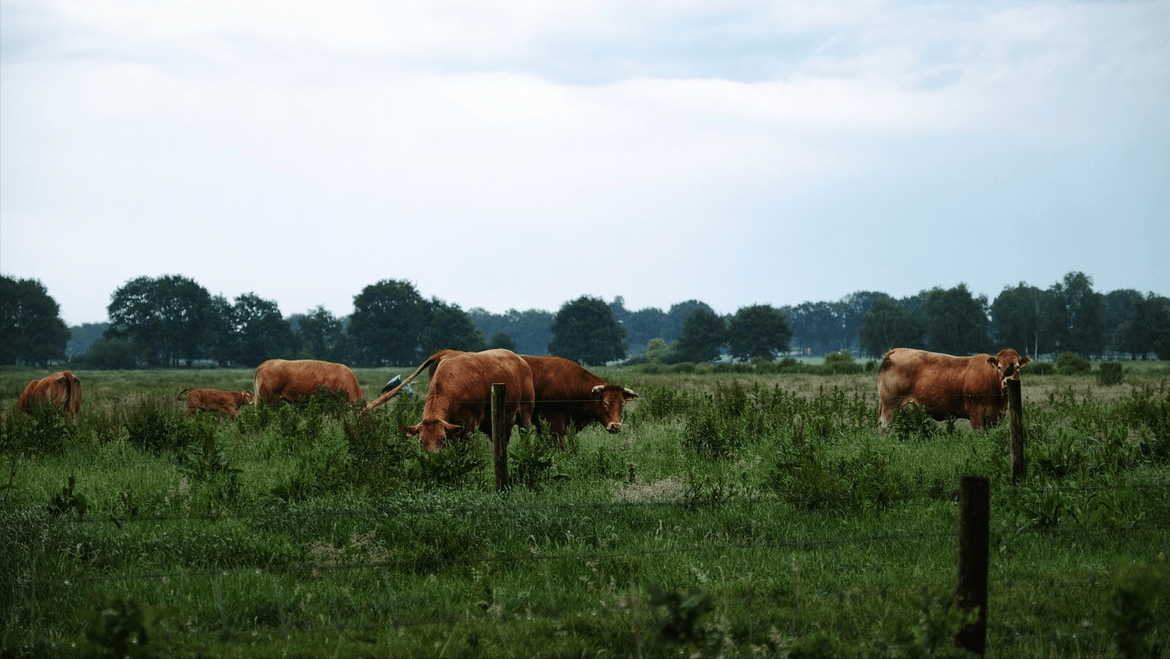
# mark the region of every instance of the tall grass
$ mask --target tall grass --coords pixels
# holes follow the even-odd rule
[[[1166,656],[1170,651],[1166,611],[1170,378],[1129,374],[1102,396],[1093,376],[1025,379],[1028,481],[1020,487],[1008,483],[1007,428],[974,434],[967,425],[911,417],[886,436],[876,430],[876,380],[874,375],[691,373],[674,376],[606,370],[605,377],[634,387],[641,395],[618,436],[592,428],[569,436],[562,452],[527,430],[512,436],[509,492],[495,492],[489,442],[481,435],[431,456],[401,432],[421,416],[421,398],[402,397],[365,418],[339,402],[321,398],[300,406],[245,408],[236,423],[209,414],[185,418],[173,394],[199,372],[160,372],[154,385],[145,374],[79,374],[87,386],[81,419],[74,423],[48,412],[5,416],[0,442],[6,475],[0,505],[0,655],[144,656],[954,656],[953,637],[963,617],[954,607],[958,476],[982,473],[993,480],[989,656]],[[215,375],[222,388],[241,388],[251,373],[226,371]],[[368,392],[385,374],[370,373]]]

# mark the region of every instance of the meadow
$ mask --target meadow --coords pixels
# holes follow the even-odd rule
[[[400,431],[421,418],[422,396],[401,396],[365,418],[345,401],[323,396],[298,406],[246,407],[236,422],[203,413],[187,419],[174,395],[185,386],[250,389],[251,370],[78,371],[86,392],[76,423],[46,408],[27,416],[9,412],[21,389],[38,371],[0,370],[0,459],[0,656],[221,657],[965,657],[952,641],[964,617],[954,604],[957,569],[957,486],[962,475],[986,475],[992,485],[987,657],[1170,657],[1170,368],[1166,362],[1125,362],[1122,383],[1105,387],[1095,376],[1023,375],[1026,481],[1009,484],[1008,424],[977,434],[963,421],[937,422],[909,412],[886,435],[877,432],[877,374],[716,372],[712,369],[590,369],[640,392],[617,436],[592,427],[569,437],[564,452],[527,430],[514,435],[509,450],[510,490],[496,492],[490,443],[483,435],[431,456]],[[403,368],[356,370],[368,398]]]

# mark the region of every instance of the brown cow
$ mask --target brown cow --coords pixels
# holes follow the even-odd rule
[[[896,411],[908,405],[921,405],[929,415],[938,421],[951,417],[968,419],[973,429],[979,430],[997,425],[1003,418],[1007,407],[1006,380],[1019,380],[1019,369],[1030,362],[1030,358],[1019,356],[1014,349],[1005,348],[995,356],[984,354],[962,357],[905,348],[895,348],[886,353],[879,369],[879,425],[884,432],[892,424]]]
[[[446,439],[464,439],[475,429],[488,427],[490,420],[491,389],[494,383],[503,383],[506,388],[505,414],[507,418],[505,441],[509,438],[513,425],[528,426],[531,422],[534,399],[531,369],[525,360],[509,350],[494,349],[480,352],[441,351],[430,357],[399,385],[367,404],[365,411],[370,411],[396,395],[424,370],[433,366],[421,422],[406,429],[407,436],[419,436],[423,448],[430,452],[438,452]]]
[[[639,396],[630,388],[610,383],[591,373],[576,362],[562,357],[526,355],[522,357],[531,367],[535,396],[534,419],[539,430],[541,422],[546,422],[552,438],[563,448],[566,425],[571,422],[577,432],[593,422],[601,423],[608,433],[618,433],[622,427],[622,412],[625,403]]]
[[[353,371],[343,364],[316,360],[295,360],[269,359],[256,368],[254,379],[254,399],[273,405],[278,404],[281,400],[292,402],[315,395],[321,386],[330,392],[343,391],[351,401],[359,401],[365,397]]]
[[[238,416],[240,406],[252,404],[256,401],[252,391],[226,391],[217,389],[205,388],[191,389],[187,388],[177,393],[176,400],[186,400],[187,406],[185,416],[190,416],[200,410],[210,412],[221,412],[234,420]]]
[[[78,415],[82,397],[82,386],[80,380],[69,371],[65,370],[40,379],[30,381],[17,400],[16,408],[31,415],[34,405],[39,401],[47,401],[55,407],[61,408],[64,412],[73,417]]]

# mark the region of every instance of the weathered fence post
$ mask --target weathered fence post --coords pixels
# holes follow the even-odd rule
[[[1009,408],[1011,467],[1010,481],[1014,485],[1021,483],[1026,475],[1026,465],[1024,457],[1024,434],[1022,412],[1021,381],[1012,379],[1006,382]]]
[[[959,493],[959,548],[958,581],[956,595],[957,604],[963,612],[979,610],[976,622],[964,625],[956,635],[955,644],[981,656],[985,656],[986,642],[989,541],[989,481],[987,477],[968,476],[961,478]]]
[[[491,420],[494,468],[497,491],[503,491],[508,489],[507,443],[506,398],[506,385],[502,383],[493,383],[491,390]]]

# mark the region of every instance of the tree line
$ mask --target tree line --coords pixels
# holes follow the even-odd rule
[[[992,302],[971,293],[964,283],[950,289],[934,288],[899,300],[880,292],[855,292],[835,302],[808,302],[793,306],[752,305],[722,316],[705,303],[689,299],[668,309],[627,310],[621,296],[609,302],[588,295],[565,303],[557,312],[511,309],[501,315],[423,297],[410,281],[386,280],[365,287],[354,299],[354,312],[339,318],[321,306],[285,318],[275,302],[247,292],[231,300],[211,294],[194,280],[178,275],[134,278],[113,292],[106,322],[68,329],[59,316],[59,307],[40,282],[0,276],[0,364],[72,363],[87,368],[189,367],[204,364],[251,367],[271,357],[325,359],[365,367],[414,365],[442,347],[476,351],[500,346],[525,354],[559,354],[590,365],[617,361],[704,362],[727,357],[744,360],[846,352],[876,359],[891,347],[916,347],[954,354],[989,352],[1008,345],[1033,356],[1071,352],[1092,358],[1108,354],[1170,359],[1170,298],[1128,289],[1101,294],[1093,290],[1091,276],[1073,271],[1045,290],[1024,283],[1006,288]]]

